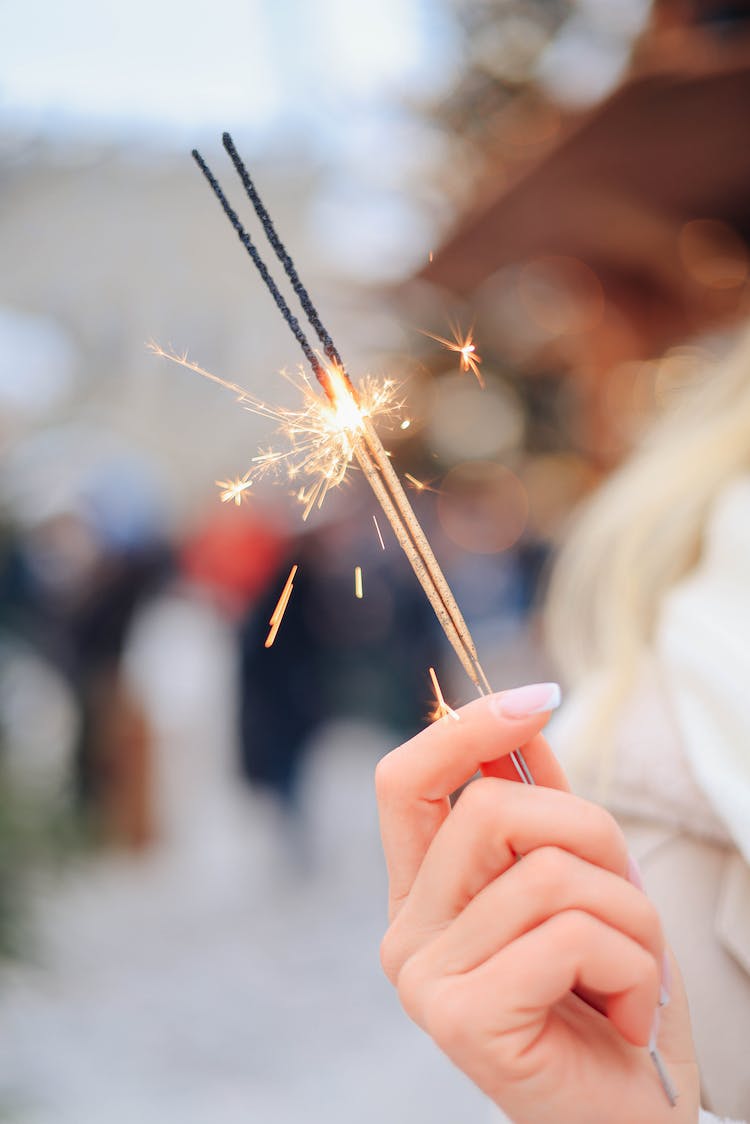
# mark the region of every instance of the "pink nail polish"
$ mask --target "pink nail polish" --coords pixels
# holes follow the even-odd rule
[[[561,697],[560,686],[555,683],[542,683],[524,686],[503,692],[492,701],[492,707],[500,716],[519,719],[554,710],[560,705]]]
[[[641,871],[636,859],[632,855],[628,855],[628,862],[627,879],[632,885],[640,891],[645,892]]]

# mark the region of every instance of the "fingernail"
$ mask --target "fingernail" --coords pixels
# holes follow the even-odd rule
[[[660,1007],[664,1007],[670,1002],[672,979],[671,968],[667,951],[665,950],[663,954],[662,963],[662,972],[659,1003]]]
[[[561,697],[560,686],[556,683],[544,683],[524,686],[503,692],[493,700],[492,706],[502,717],[523,718],[540,713],[552,711],[560,705]]]
[[[644,885],[639,865],[636,860],[632,855],[628,855],[628,864],[627,877],[628,881],[640,891],[645,892]]]

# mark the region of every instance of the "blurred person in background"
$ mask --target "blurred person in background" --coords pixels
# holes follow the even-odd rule
[[[337,497],[336,511],[326,522],[297,536],[259,599],[251,605],[241,624],[240,732],[242,772],[249,782],[274,794],[288,813],[304,812],[301,788],[306,758],[317,732],[333,722],[352,718],[386,728],[397,736],[410,736],[422,726],[431,699],[427,667],[439,666],[443,646],[434,615],[400,552],[381,550],[373,527],[362,520],[361,513]],[[297,565],[291,602],[272,645],[265,647],[271,617],[292,564]],[[355,569],[359,565],[362,577],[361,597],[355,590]]]
[[[148,718],[123,673],[122,660],[134,617],[172,572],[170,550],[162,534],[157,482],[146,457],[134,450],[108,450],[100,435],[80,429],[69,433],[63,428],[32,439],[15,451],[16,465],[29,465],[28,486],[41,485],[32,502],[23,506],[23,518],[5,569],[3,619],[9,635],[19,640],[60,675],[71,691],[78,716],[74,761],[67,763],[66,796],[89,827],[108,839],[137,849],[147,844],[156,832],[151,801],[152,738]],[[52,484],[41,484],[58,457],[68,466]]]

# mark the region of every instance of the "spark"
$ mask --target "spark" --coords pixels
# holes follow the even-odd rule
[[[233,480],[215,480],[216,486],[220,488],[220,499],[222,503],[234,502],[236,506],[241,506],[246,497],[247,490],[252,486],[253,481],[249,477],[249,473],[245,473],[244,475]]]
[[[377,517],[373,514],[373,520],[376,530],[380,544],[382,550],[385,551],[385,544],[383,538],[377,519]]]
[[[436,721],[444,717],[450,717],[456,721],[460,721],[460,715],[446,703],[439,684],[436,673],[433,667],[429,667],[429,672],[432,682],[436,700],[436,704],[430,715],[431,721]]]
[[[282,472],[296,485],[296,497],[303,507],[303,519],[307,519],[314,506],[322,506],[329,489],[342,485],[371,420],[395,420],[404,406],[394,379],[379,380],[373,376],[364,376],[354,392],[343,372],[334,364],[326,364],[327,395],[321,394],[303,369],[294,376],[282,373],[301,394],[301,407],[294,409],[273,406],[236,384],[226,380],[191,361],[185,352],[180,354],[151,343],[150,350],[159,357],[165,358],[214,382],[233,393],[243,407],[275,423],[277,433],[286,438],[284,449],[272,447],[260,452],[253,458],[250,469],[237,481],[220,481],[223,502],[241,502],[242,493],[261,477]]]
[[[431,483],[420,480],[408,472],[404,472],[404,477],[417,492],[429,491],[439,495],[441,490],[432,486]]]
[[[298,564],[294,564],[291,569],[275,608],[269,621],[270,629],[264,645],[266,648],[270,648],[274,642],[292,593],[294,578],[298,569]]]
[[[477,352],[473,337],[473,327],[463,336],[458,326],[452,326],[453,340],[425,331],[421,333],[440,343],[449,350],[457,353],[460,357],[460,370],[465,373],[470,372],[475,376],[480,386],[484,389],[485,383],[479,368],[482,360]]]
[[[400,427],[401,430],[404,431],[410,428],[411,424],[411,419],[407,418],[401,422]]]
[[[355,596],[358,600],[363,598],[363,592],[362,571],[361,566],[355,566]]]

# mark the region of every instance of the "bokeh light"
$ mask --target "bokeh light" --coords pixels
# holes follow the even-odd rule
[[[488,457],[513,450],[521,444],[524,431],[524,415],[522,406],[517,396],[507,385],[496,380],[489,381],[483,390],[478,387],[470,375],[449,375],[441,378],[435,383],[427,427],[428,441],[437,454],[450,462],[470,457]]]
[[[687,222],[682,228],[679,235],[679,252],[683,266],[692,279],[705,287],[715,289],[729,289],[741,287],[748,278],[748,249],[742,238],[728,223],[711,219],[700,219]]]
[[[582,261],[569,256],[541,256],[527,263],[522,270],[519,279],[519,291],[524,308],[537,325],[550,336],[573,335],[592,330],[600,321],[603,315],[605,304],[602,286],[594,271]]]
[[[505,466],[492,461],[476,460],[461,463],[452,469],[443,480],[438,499],[438,509],[442,527],[450,539],[464,550],[480,554],[491,554],[505,551],[518,541],[526,524],[529,506],[526,489],[515,473]]]

